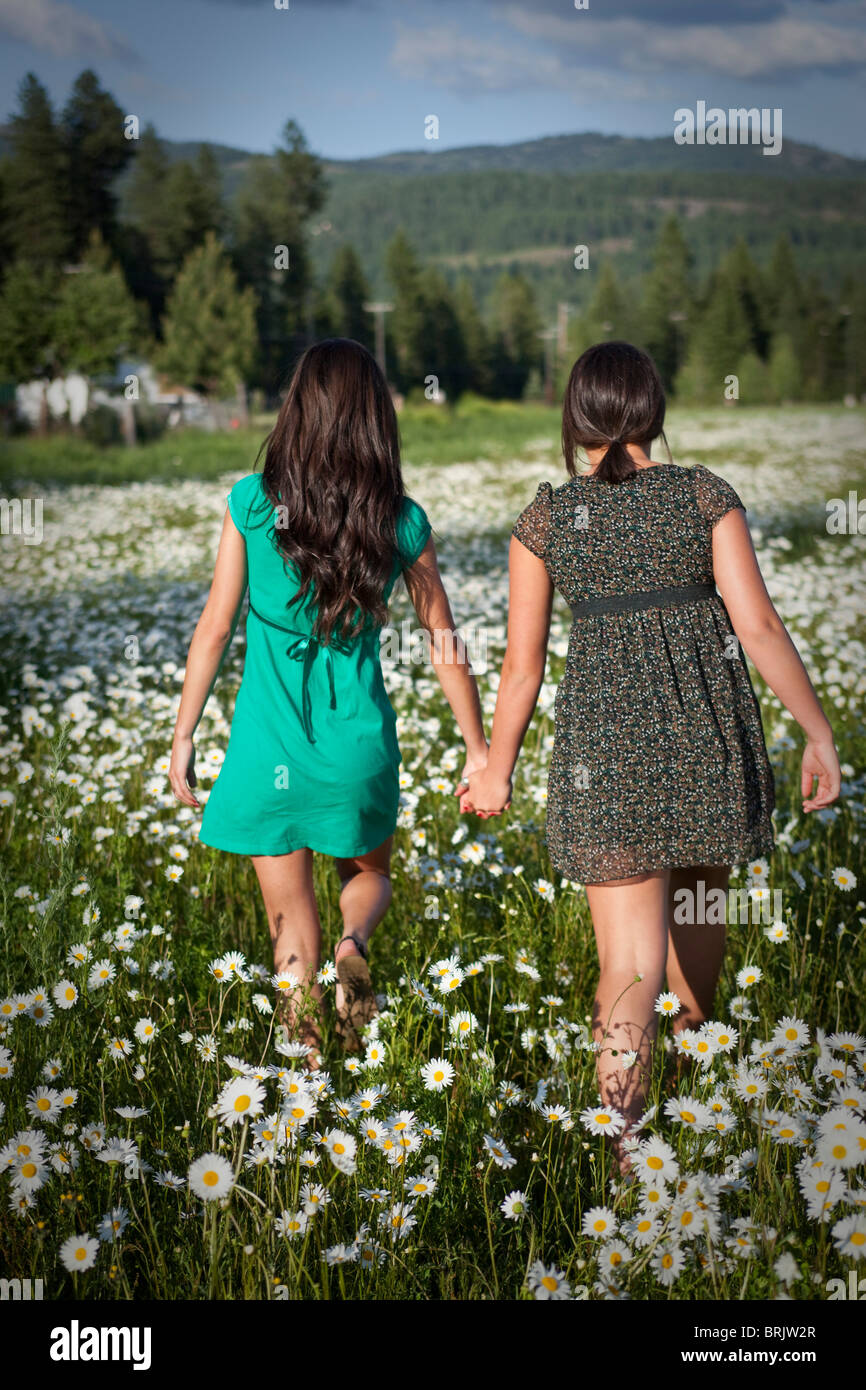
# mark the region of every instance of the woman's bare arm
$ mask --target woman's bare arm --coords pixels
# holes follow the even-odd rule
[[[800,726],[807,740],[803,756],[801,783],[804,812],[827,806],[838,797],[841,777],[831,728],[799,655],[766,590],[743,511],[737,507],[727,513],[712,529],[714,577],[739,642],[767,685],[773,691]],[[818,785],[813,796],[813,781],[816,777]]]
[[[484,732],[478,688],[464,645],[455,629],[451,608],[439,571],[434,542],[431,537],[413,565],[404,574],[410,598],[420,623],[430,637],[430,657],[433,667],[465,742],[467,769],[483,766],[487,756],[487,744]]]
[[[173,792],[183,803],[195,807],[200,804],[188,789],[195,786],[193,736],[213,687],[225,653],[233,638],[248,581],[245,539],[238,531],[227,509],[224,521],[210,592],[192,638],[187,657],[183,688],[174,731],[169,776]]]
[[[470,779],[470,788],[460,809],[475,810],[479,815],[498,814],[510,801],[512,773],[544,679],[553,595],[553,587],[544,562],[513,536],[509,554],[510,585],[507,646],[497,695],[487,768]]]

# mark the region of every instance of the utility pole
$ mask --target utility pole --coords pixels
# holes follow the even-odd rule
[[[386,363],[385,334],[385,314],[393,310],[393,303],[382,301],[364,302],[363,308],[368,312],[374,314],[376,319],[375,332],[375,356],[383,375],[387,380]]]
[[[554,354],[554,344],[558,337],[558,328],[551,328],[538,333],[537,336],[545,342],[544,398],[546,404],[553,404],[554,400],[553,374]]]
[[[557,350],[562,357],[566,355],[568,348],[567,333],[569,316],[573,308],[572,303],[561,301],[557,305]]]

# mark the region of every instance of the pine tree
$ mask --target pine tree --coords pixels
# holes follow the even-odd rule
[[[803,384],[800,360],[791,338],[785,333],[778,333],[773,337],[768,367],[768,392],[770,399],[777,403],[795,403],[801,398]]]
[[[493,349],[493,393],[517,400],[522,396],[532,367],[540,363],[543,351],[538,336],[541,326],[531,285],[519,271],[508,271],[500,277],[494,290],[493,311],[494,330]]]
[[[753,260],[744,239],[740,236],[721,264],[720,272],[727,284],[729,293],[737,299],[748,327],[750,348],[762,358],[766,358],[769,345],[769,321],[766,290],[761,272]]]
[[[53,375],[55,367],[54,332],[53,317],[61,272],[54,267],[39,267],[22,258],[8,267],[0,293],[0,376],[21,382]]]
[[[148,125],[142,133],[128,192],[128,205],[132,224],[141,234],[146,245],[151,275],[167,289],[190,252],[203,242],[208,232],[219,233],[224,219],[219,170],[210,146],[201,146],[195,161],[182,160],[172,163],[163,144],[152,125]]]
[[[866,394],[866,284],[862,277],[849,276],[843,284],[841,314],[843,321],[842,336],[844,395],[853,395],[857,400],[862,400]]]
[[[51,265],[58,269],[69,255],[74,243],[68,213],[68,172],[62,136],[48,95],[33,73],[28,73],[18,90],[19,110],[10,118],[9,135],[13,153],[6,158],[3,175],[4,193],[4,210],[7,221],[5,233],[12,256],[42,266]]]
[[[210,393],[229,395],[248,380],[253,368],[256,348],[256,305],[254,292],[248,287],[241,290],[227,254],[211,231],[202,245],[190,253],[176,279],[169,297],[163,325],[164,343],[156,355],[156,366],[182,384]]]
[[[120,355],[129,350],[142,329],[140,310],[129,293],[121,269],[114,264],[98,230],[94,228],[78,272],[64,274],[58,295],[54,317],[54,334],[56,355],[62,371],[75,370],[89,376],[113,370]]]
[[[134,142],[125,138],[123,126],[123,112],[111,95],[102,89],[95,73],[89,69],[79,74],[63,112],[62,140],[65,151],[68,186],[67,204],[73,255],[79,254],[85,247],[92,229],[97,227],[105,241],[112,245],[116,239],[114,181],[134,155]]]
[[[401,227],[386,249],[386,273],[394,291],[394,306],[390,324],[396,355],[396,380],[403,390],[421,387],[429,369],[424,359],[426,325],[427,321],[422,279],[422,268],[415,252]]]
[[[734,293],[727,275],[720,269],[711,278],[707,299],[690,336],[686,356],[675,382],[676,394],[699,402],[720,403],[724,402],[727,378],[737,375],[738,367],[752,346],[750,329],[740,297]]]
[[[666,388],[671,388],[685,355],[687,327],[694,312],[694,290],[692,282],[693,257],[684,237],[679,219],[672,214],[662,226],[653,254],[653,267],[645,281],[642,311],[642,343],[656,363]]]
[[[344,243],[337,248],[331,264],[327,290],[330,307],[331,330],[335,335],[353,339],[372,350],[373,336],[371,317],[363,305],[370,300],[370,291],[358,256],[352,244]]]
[[[439,270],[427,269],[421,277],[421,292],[424,309],[424,322],[423,337],[418,346],[423,369],[422,384],[426,391],[434,387],[429,378],[433,377],[452,405],[467,388],[469,377],[469,367],[463,334],[450,287]]]
[[[489,336],[478,306],[471,283],[467,277],[463,276],[457,282],[454,294],[454,305],[464,345],[467,366],[466,389],[484,395],[488,394],[491,388],[490,347]]]
[[[589,340],[586,345],[607,340],[629,340],[633,337],[634,314],[622,291],[612,262],[608,259],[602,263],[596,288],[582,326],[585,335]]]
[[[232,234],[233,262],[242,284],[256,291],[259,341],[265,374],[273,386],[282,378],[293,349],[312,337],[315,327],[315,287],[307,243],[306,224],[311,214],[321,209],[326,194],[321,162],[309,150],[299,127],[290,120],[283,129],[282,142],[273,155],[252,158],[232,209]]]

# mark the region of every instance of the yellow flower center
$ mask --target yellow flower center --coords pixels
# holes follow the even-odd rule
[[[542,1287],[551,1292],[555,1291],[557,1287],[557,1282],[553,1277],[546,1275],[541,1280]]]
[[[217,1172],[213,1170],[207,1170],[202,1176],[202,1180],[205,1186],[210,1187],[217,1185],[219,1178]]]
[[[238,1113],[242,1113],[248,1109],[251,1103],[251,1099],[249,1095],[239,1095],[234,1102],[234,1110]]]

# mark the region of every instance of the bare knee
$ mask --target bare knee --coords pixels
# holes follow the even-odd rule
[[[340,880],[341,890],[360,876],[365,874],[377,877],[390,883],[390,865],[367,864],[353,860],[335,860],[335,866]]]

